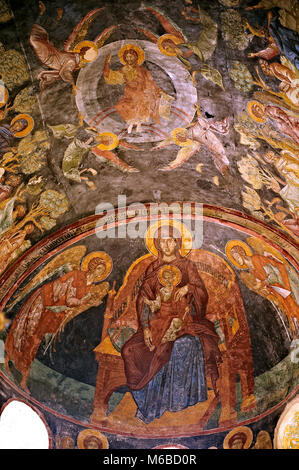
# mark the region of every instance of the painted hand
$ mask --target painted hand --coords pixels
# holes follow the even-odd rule
[[[186,285],[182,287],[176,292],[174,299],[177,302],[178,301],[188,293],[188,285]]]
[[[153,344],[152,343],[152,336],[151,332],[149,328],[145,328],[144,331],[144,340],[146,345],[149,349],[151,352],[155,348]]]

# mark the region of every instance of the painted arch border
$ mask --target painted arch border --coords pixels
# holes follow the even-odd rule
[[[123,218],[123,214],[124,208],[108,211],[105,215],[93,215],[83,218],[56,231],[46,237],[34,245],[30,248],[8,268],[0,278],[0,310],[3,310],[9,299],[24,280],[36,269],[43,263],[56,254],[62,251],[70,245],[96,233],[101,228],[96,228],[102,218],[109,216],[110,213],[115,216],[115,220],[106,228],[117,227],[121,224],[128,224],[132,219],[132,217]],[[288,235],[279,230],[252,216],[232,209],[206,204],[202,204],[203,209],[202,214],[203,220],[230,227],[256,237],[277,249],[292,265],[299,273],[299,256],[298,243]],[[189,216],[191,220],[200,217],[196,211],[199,203],[183,201],[165,203],[170,205],[179,204],[182,210],[185,204],[190,206],[191,210]],[[149,220],[149,216],[134,217],[135,222]],[[148,211],[152,203],[145,203],[144,205]],[[132,213],[132,205],[125,208],[125,209]],[[163,219],[163,215],[159,215],[156,219]]]
[[[8,300],[29,275],[43,263],[56,254],[62,251],[70,245],[97,233],[96,227],[100,219],[105,216],[97,215],[92,215],[66,226],[46,237],[28,250],[0,277],[0,309],[4,308]],[[262,240],[280,251],[299,272],[298,253],[298,244],[286,234],[251,216],[235,210],[217,206],[203,204],[202,220],[212,222],[239,230]],[[1,370],[0,377],[13,389],[17,391],[24,399],[45,411],[65,420],[81,426],[86,426],[87,423],[55,411],[27,394],[14,384]],[[238,425],[247,425],[259,421],[280,409],[284,405],[299,391],[299,384],[279,403],[265,411],[261,414],[238,423]],[[217,434],[233,429],[234,424],[207,430],[191,429],[175,436],[179,438]],[[92,424],[93,428],[109,434],[132,437],[132,430],[122,431],[108,427],[104,424]],[[154,436],[139,431],[138,437],[150,439],[154,437],[165,439],[173,438],[172,429],[167,429]],[[178,202],[181,207],[185,204],[190,204],[191,209],[190,218],[193,219],[199,216],[195,213],[198,203],[192,202]],[[118,219],[118,209],[112,212],[115,216],[115,221],[109,226],[117,226],[121,223]],[[133,218],[136,221],[149,220],[147,216]],[[131,218],[124,219],[120,216],[122,224],[130,222]],[[144,205],[149,210],[151,202]],[[157,218],[163,219],[163,215]]]

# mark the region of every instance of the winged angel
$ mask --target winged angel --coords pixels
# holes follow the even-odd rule
[[[239,269],[243,270],[240,274],[241,280],[249,289],[270,301],[278,313],[283,323],[285,324],[285,320],[293,337],[298,337],[299,325],[299,306],[298,275],[294,269],[290,267],[282,255],[276,250],[267,244],[254,237],[247,237],[246,242],[238,240],[231,240],[226,247],[226,253],[230,261]],[[281,317],[281,312],[285,317]]]
[[[86,14],[84,18],[78,23],[67,40],[63,51],[58,50],[49,40],[48,32],[41,26],[37,24],[33,25],[30,35],[30,43],[34,50],[36,55],[43,65],[51,69],[40,72],[38,78],[40,81],[40,89],[41,93],[49,86],[59,79],[72,85],[74,93],[76,90],[73,73],[96,59],[99,50],[117,27],[113,26],[107,28],[92,41],[85,40],[88,29],[91,23],[100,13],[104,7],[95,9]]]
[[[176,24],[162,12],[159,9],[151,7],[140,7],[140,10],[144,10],[154,15],[158,20],[165,32],[162,36],[158,36],[154,33],[144,28],[138,27],[138,31],[145,35],[158,46],[161,53],[168,56],[177,57],[189,71],[192,69],[192,65],[188,59],[193,54],[203,63],[199,71],[206,79],[211,81],[223,88],[222,76],[218,70],[209,66],[206,62],[211,58],[215,50],[217,44],[218,30],[218,25],[203,9],[190,7],[189,9],[183,9],[181,14],[188,20],[201,25],[201,30],[195,42],[191,42],[177,24]],[[197,71],[193,71],[192,75],[194,83]],[[190,50],[183,52],[180,47],[184,47]]]
[[[123,139],[119,139],[113,132],[107,132],[99,133],[96,129],[89,127],[85,129],[90,138],[84,142],[76,137],[76,132],[81,127],[71,124],[61,124],[54,126],[49,126],[53,133],[54,137],[61,139],[66,139],[71,140],[64,153],[62,164],[62,170],[65,177],[72,181],[79,183],[83,180],[92,190],[96,190],[94,184],[87,176],[81,176],[85,173],[90,173],[95,176],[98,172],[93,168],[84,168],[80,169],[82,162],[90,150],[95,155],[99,161],[103,161],[109,163],[123,172],[138,172],[139,170],[129,165],[118,157],[116,152],[118,147],[127,148],[135,151],[140,150],[134,145],[129,143]]]
[[[174,129],[169,137],[151,149],[156,150],[175,144],[181,147],[177,154],[176,158],[165,167],[160,170],[163,171],[169,171],[181,166],[200,150],[203,144],[211,153],[215,167],[223,175],[225,175],[230,164],[224,147],[220,140],[215,136],[214,132],[224,135],[228,133],[229,129],[229,120],[227,117],[221,121],[212,122],[208,119],[203,118],[197,107],[197,114],[196,121],[186,128],[180,128]]]
[[[13,322],[5,343],[5,364],[7,372],[10,373],[9,362],[11,360],[22,375],[21,387],[29,393],[27,382],[29,376],[31,365],[45,335],[52,335],[51,344],[55,343],[56,337],[60,338],[66,324],[74,318],[92,307],[100,305],[103,299],[108,292],[109,282],[102,282],[110,273],[112,269],[112,259],[104,252],[93,252],[86,255],[86,247],[81,245],[68,249],[56,256],[32,279],[8,307],[8,312],[18,303],[25,298],[25,301]]]

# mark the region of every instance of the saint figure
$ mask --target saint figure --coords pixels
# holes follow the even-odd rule
[[[27,382],[29,376],[31,365],[36,355],[43,337],[47,334],[56,334],[62,324],[66,324],[66,320],[87,309],[91,306],[100,304],[102,299],[108,290],[108,283],[94,284],[107,275],[107,261],[100,256],[91,258],[86,268],[72,270],[58,278],[44,284],[33,292],[25,301],[17,315],[8,334],[5,344],[6,355],[5,360],[6,369],[9,374],[9,360],[13,361],[15,366],[22,373],[21,387],[29,393]]]
[[[137,297],[136,306],[139,324],[137,332],[126,342],[121,351],[124,363],[127,382],[138,408],[136,416],[147,423],[162,416],[165,411],[178,411],[207,400],[207,375],[211,378],[215,395],[218,396],[217,384],[220,355],[218,344],[219,338],[212,323],[204,317],[209,296],[194,262],[182,256],[180,252],[182,241],[181,234],[173,227],[160,227],[154,239],[154,243],[158,253],[157,259],[152,262],[147,269]],[[172,334],[167,338],[170,327]]]
[[[142,49],[132,44],[127,44],[120,49],[119,53],[119,57],[124,66],[117,71],[110,69],[111,54],[107,57],[104,68],[104,77],[106,82],[111,85],[125,85],[124,94],[115,105],[115,109],[121,117],[128,125],[128,133],[132,132],[133,126],[136,126],[136,131],[140,133],[142,124],[154,121],[160,125],[160,116],[168,118],[169,110],[164,102],[169,103],[174,99],[166,94],[157,86],[150,73],[146,68],[141,66],[144,60],[144,53]]]

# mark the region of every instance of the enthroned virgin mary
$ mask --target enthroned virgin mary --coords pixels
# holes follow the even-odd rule
[[[218,396],[217,384],[220,355],[218,344],[219,339],[212,322],[204,318],[209,295],[194,263],[182,254],[182,235],[174,226],[161,226],[156,232],[154,239],[157,257],[148,267],[138,294],[136,305],[138,320],[138,330],[124,345],[121,352],[124,363],[127,382],[138,408],[136,416],[146,423],[162,416],[165,411],[175,412],[207,400],[207,375],[211,378],[215,395]]]

